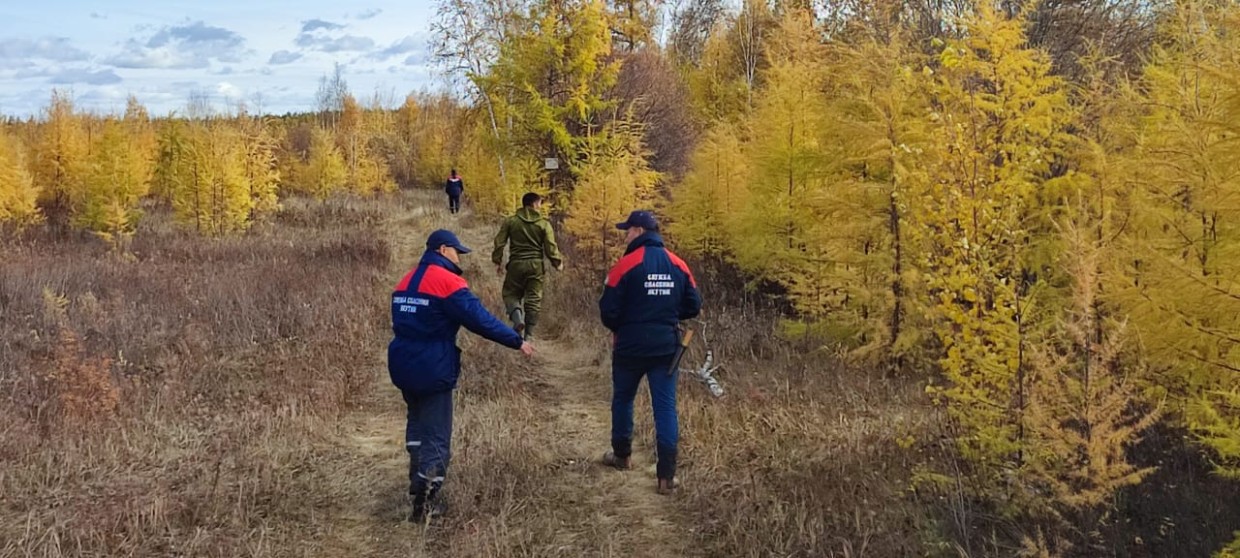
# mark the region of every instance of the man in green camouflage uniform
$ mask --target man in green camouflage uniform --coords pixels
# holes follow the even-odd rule
[[[522,208],[504,222],[496,236],[493,261],[497,266],[497,272],[505,275],[502,294],[508,316],[513,321],[513,327],[527,339],[531,339],[539,317],[545,272],[544,257],[558,270],[563,270],[563,261],[550,223],[540,213],[542,199],[537,193],[526,193],[522,199]],[[503,262],[505,245],[509,247],[509,261],[505,270]]]

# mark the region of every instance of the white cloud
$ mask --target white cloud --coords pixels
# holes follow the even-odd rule
[[[369,51],[375,47],[375,42],[372,38],[350,34],[340,34],[346,26],[319,19],[310,19],[302,22],[301,31],[294,40],[294,44],[304,49],[313,50],[329,53]]]
[[[228,82],[221,82],[217,84],[215,90],[218,95],[228,98],[240,98],[244,93],[242,89]]]
[[[384,49],[371,53],[366,57],[377,60],[385,60],[402,55],[427,50],[427,45],[425,40],[412,35],[408,35]]]
[[[200,69],[209,67],[212,60],[231,63],[240,62],[249,52],[244,49],[245,39],[236,32],[220,27],[211,26],[200,21],[178,26],[163,27],[145,41],[141,41],[132,38],[126,41],[121,52],[107,59],[106,63],[120,68],[159,69]]]
[[[49,12],[47,5],[0,0],[3,4],[0,37],[0,114],[31,115],[45,105],[52,88],[71,89],[86,110],[123,110],[126,95],[132,93],[156,115],[184,109],[190,92],[201,92],[223,107],[223,94],[238,95],[233,101],[263,94],[262,109],[276,112],[312,110],[318,79],[336,63],[345,64],[347,81],[356,95],[366,99],[379,89],[403,92],[434,86],[437,76],[433,67],[418,63],[432,57],[426,26],[434,17],[434,2],[399,0],[342,4],[319,0],[305,0],[285,5],[240,0],[178,3],[174,8],[128,0],[82,6],[77,12]],[[220,92],[221,81],[236,88]],[[308,23],[313,31],[301,37]]]
[[[301,33],[295,42],[299,46],[329,53],[352,51],[357,52],[371,50],[375,45],[373,39],[351,35],[345,35],[341,37],[331,37],[318,34]]]
[[[26,67],[15,72],[12,77],[17,80],[34,78],[47,77],[52,74],[46,69],[36,68],[30,67]]]
[[[320,19],[315,19],[307,20],[302,22],[303,24],[301,30],[302,33],[312,33],[318,30],[334,31],[343,29],[344,25],[338,24]]]
[[[60,71],[51,75],[48,83],[57,84],[69,84],[82,83],[90,85],[109,85],[120,83],[123,79],[110,69],[106,70],[93,71],[83,68],[74,68]]]
[[[292,63],[304,57],[301,53],[297,53],[286,50],[281,50],[272,54],[267,64],[276,65],[282,65]]]
[[[32,60],[40,60],[54,62],[75,62],[88,60],[91,56],[86,52],[72,45],[69,39],[64,37],[45,37],[34,40],[14,37],[0,39],[0,69],[9,68],[22,68],[29,67]]]

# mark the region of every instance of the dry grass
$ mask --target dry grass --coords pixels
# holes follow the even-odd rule
[[[451,227],[477,250],[462,266],[476,293],[498,312],[500,282],[487,258],[494,223],[467,214],[452,216],[441,210],[438,195],[405,193],[381,200],[289,201],[276,219],[243,237],[208,241],[176,230],[157,211],[133,242],[133,256],[114,257],[94,240],[40,233],[0,245],[0,416],[0,556],[753,556],[820,556],[1003,555],[1013,550],[985,527],[984,507],[909,490],[916,465],[945,459],[939,425],[915,381],[887,378],[804,344],[774,337],[778,312],[721,275],[703,269],[706,316],[695,326],[716,353],[727,395],[717,400],[688,377],[681,384],[683,491],[672,499],[653,495],[654,435],[647,394],[638,395],[635,470],[619,474],[596,463],[609,444],[609,338],[595,318],[601,273],[575,268],[551,275],[538,357],[534,361],[465,333],[460,339],[465,355],[447,495],[454,513],[428,528],[407,525],[403,403],[387,377],[383,354],[390,335],[386,297],[392,283],[417,261],[429,230]],[[701,361],[700,344],[686,360]]]
[[[925,431],[933,419],[915,382],[882,380],[880,373],[844,364],[831,355],[775,338],[776,312],[758,306],[740,290],[711,289],[713,282],[703,281],[704,317],[693,326],[703,341],[686,356],[686,362],[699,363],[708,344],[725,368],[716,374],[728,390],[724,398],[715,400],[701,384],[685,377],[680,386],[682,494],[673,504],[695,556],[902,556],[923,554],[923,531],[928,511],[907,496],[910,474],[918,459],[916,450],[899,447],[897,439]],[[599,278],[583,273],[561,283],[548,310],[552,321],[566,324],[574,343],[597,346],[594,341],[605,336],[595,317]],[[653,428],[647,395],[641,391],[637,407],[638,449],[653,463]],[[594,357],[605,371],[609,365],[605,345]],[[599,438],[599,449],[605,448],[606,438]]]
[[[176,230],[157,212],[135,239],[130,256],[114,256],[92,239],[38,234],[0,246],[4,266],[0,270],[0,416],[0,555],[76,556],[107,555],[270,555],[275,547],[298,548],[305,539],[307,515],[316,500],[330,498],[332,480],[316,468],[315,443],[330,435],[329,424],[349,410],[378,367],[386,307],[374,294],[388,266],[388,249],[376,228],[387,213],[381,202],[339,199],[322,206],[291,200],[276,221],[242,237],[208,241]]]

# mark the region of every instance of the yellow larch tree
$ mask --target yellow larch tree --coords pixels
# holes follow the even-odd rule
[[[276,211],[279,207],[278,194],[281,178],[276,153],[276,149],[280,142],[273,132],[274,128],[262,117],[243,115],[239,118],[239,130],[244,152],[244,175],[250,190],[250,197],[253,205],[251,219]]]
[[[297,190],[322,199],[344,189],[348,174],[344,157],[335,143],[330,132],[317,126],[313,131],[307,160],[297,168],[295,184]]]
[[[633,51],[643,46],[649,45],[653,40],[654,31],[658,24],[662,0],[608,0],[609,16],[613,42],[617,45],[618,50]]]
[[[246,230],[249,226],[256,206],[262,199],[254,197],[248,173],[249,157],[246,138],[243,131],[220,120],[187,122],[174,121],[167,124],[160,138],[160,161],[156,175],[161,188],[167,190],[177,221],[205,235],[218,236]]]
[[[196,146],[194,166],[195,172],[193,197],[199,212],[195,219],[199,232],[209,235],[216,236],[244,230],[248,228],[255,200],[251,196],[250,185],[246,176],[246,155],[244,141],[239,131],[219,121],[208,123],[199,137],[200,143]]]
[[[739,120],[756,106],[757,94],[769,55],[768,51],[770,39],[777,36],[779,19],[773,11],[769,0],[739,0],[739,11],[719,22],[706,39],[700,61],[688,70],[687,80],[690,87],[693,108],[703,120],[713,122]]]
[[[602,132],[602,141],[598,141],[582,167],[582,174],[568,208],[565,229],[579,239],[580,245],[589,257],[596,270],[601,270],[624,249],[623,239],[613,225],[623,221],[632,210],[651,209],[657,184],[661,177],[659,173],[650,169],[648,161],[649,154],[643,143],[643,131],[640,125],[625,119],[610,122]]]
[[[31,168],[34,181],[40,192],[42,204],[49,209],[49,217],[56,221],[67,214],[73,199],[80,193],[86,169],[86,158],[90,150],[86,127],[82,117],[75,112],[73,101],[66,92],[54,91],[49,104],[43,111],[44,120],[39,128],[30,159]]]
[[[415,166],[419,145],[418,141],[419,127],[419,121],[423,117],[421,108],[415,95],[409,94],[396,112],[393,127],[393,143],[389,161],[393,177],[401,186],[412,186],[415,182]]]
[[[450,171],[458,162],[456,158],[454,137],[460,124],[453,102],[448,98],[441,96],[430,99],[418,112],[417,126],[409,135],[415,139],[414,160],[411,162],[417,184],[424,187],[438,188],[442,186]],[[473,172],[472,168],[459,168],[468,181]]]
[[[1008,478],[1022,466],[1026,438],[1024,412],[1028,401],[1027,352],[1030,337],[1039,325],[1034,298],[1044,290],[1035,270],[1030,269],[1034,227],[1041,225],[1040,193],[1050,185],[1051,165],[1064,140],[1070,116],[1065,86],[1051,74],[1048,57],[1025,46],[1022,18],[1007,19],[987,3],[980,3],[976,14],[965,21],[966,38],[949,42],[941,52],[932,97],[934,108],[927,160],[931,162],[922,197],[913,214],[924,256],[919,264],[925,277],[933,329],[944,350],[939,362],[947,385],[937,390],[958,430],[957,441],[963,455],[974,463],[982,485]]]
[[[706,38],[700,63],[686,70],[686,80],[689,85],[691,106],[701,121],[718,122],[738,121],[749,109],[749,97],[746,81],[740,67],[735,64],[734,46],[728,39],[726,26],[720,22],[714,31]]]
[[[346,171],[345,186],[349,191],[359,194],[367,194],[380,191],[393,191],[396,186],[390,175],[386,164],[375,157],[368,146],[369,135],[366,125],[367,117],[364,110],[351,94],[346,94],[343,100],[343,107],[337,126],[336,141],[343,159]]]
[[[467,181],[470,200],[475,211],[497,215],[508,214],[520,205],[520,200],[524,193],[532,191],[545,195],[550,193],[542,166],[543,161],[536,159],[508,160],[502,169],[496,162],[499,151],[492,133],[485,128],[486,124],[479,122],[468,124],[475,130],[466,137],[459,158],[459,166],[469,174]]]
[[[1076,218],[1084,222],[1066,221],[1062,227],[1065,249],[1061,254],[1061,264],[1071,282],[1069,308],[1063,309],[1045,341],[1031,346],[1031,388],[1027,415],[1030,437],[1027,447],[1027,466],[1022,476],[1026,513],[1046,512],[1075,527],[1083,546],[1101,543],[1094,539],[1112,497],[1122,488],[1137,484],[1154,469],[1135,465],[1128,454],[1161,415],[1159,405],[1150,405],[1142,399],[1140,385],[1142,373],[1139,361],[1129,346],[1127,322],[1106,317],[1098,299],[1102,291],[1104,247],[1095,236],[1097,216],[1081,207]]]
[[[857,356],[886,358],[894,368],[911,364],[907,357],[921,344],[923,327],[915,258],[921,251],[910,229],[910,205],[917,204],[926,179],[929,104],[923,56],[915,52],[898,31],[888,35],[866,34],[829,44],[828,112],[835,125],[828,128],[830,143],[840,146],[839,161],[821,194],[824,198],[821,221],[831,225],[816,230],[823,234],[812,241],[832,247],[837,268],[834,280],[846,295],[842,302],[827,315],[835,335],[848,341]]]
[[[1146,109],[1134,123],[1134,145],[1126,160],[1133,187],[1134,219],[1123,237],[1128,276],[1115,294],[1128,310],[1160,380],[1151,390],[1157,395],[1168,395],[1191,428],[1214,453],[1218,473],[1240,480],[1240,200],[1240,79],[1240,35],[1240,9],[1233,3],[1179,2],[1163,32],[1170,40],[1155,48],[1137,87],[1130,94],[1133,103]]]
[[[710,130],[698,145],[692,159],[690,171],[672,193],[672,201],[669,207],[669,235],[676,246],[689,252],[721,260],[729,256],[738,242],[736,225],[742,209],[746,207],[748,192],[749,168],[744,145],[732,125],[720,123]]]
[[[117,246],[122,246],[125,239],[133,234],[140,214],[139,201],[149,192],[152,169],[149,154],[142,151],[142,146],[133,143],[125,123],[109,117],[104,123],[102,133],[95,142],[88,159],[81,194],[73,198],[72,209],[73,221],[77,226],[90,230]]]
[[[809,13],[799,10],[786,11],[767,48],[769,68],[764,77],[765,85],[749,118],[751,167],[746,206],[741,211],[734,257],[741,268],[789,287],[792,301],[806,318],[816,321],[841,302],[843,293],[835,279],[837,252],[815,239],[831,234],[831,224],[820,218],[830,209],[826,192],[831,186],[827,179],[838,160],[837,145],[824,141],[833,122],[828,117],[825,95],[824,47],[818,38]]]
[[[153,177],[154,167],[158,152],[157,137],[153,123],[146,108],[131,94],[127,100],[125,112],[122,121],[129,136],[132,148],[140,155],[140,160],[148,167],[142,171],[147,177]]]
[[[156,139],[156,157],[151,192],[154,198],[164,203],[172,204],[175,195],[185,187],[180,181],[192,179],[195,142],[199,128],[198,124],[179,118],[170,118],[162,124]]]
[[[557,158],[560,164],[555,185],[557,190],[569,190],[574,180],[580,177],[593,146],[590,141],[599,139],[597,123],[615,103],[604,94],[616,82],[621,60],[612,54],[611,20],[604,0],[561,1],[540,0],[527,3],[512,16],[511,27],[495,61],[483,75],[470,75],[472,82],[491,103],[490,108],[504,125],[495,129],[498,134],[494,146],[505,160]],[[505,181],[514,180],[513,176],[504,176]]]
[[[37,206],[38,192],[27,166],[25,149],[18,140],[7,132],[0,131],[0,225],[10,224],[21,227],[35,223],[41,219],[41,214]]]

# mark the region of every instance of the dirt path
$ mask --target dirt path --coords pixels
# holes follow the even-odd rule
[[[600,464],[602,453],[609,449],[610,417],[609,401],[611,396],[609,375],[598,366],[582,358],[583,353],[555,340],[540,344],[541,369],[547,380],[557,391],[550,407],[555,430],[563,434],[564,449],[574,455],[580,455],[600,473],[592,478],[569,479],[577,482],[587,497],[590,512],[598,523],[608,529],[624,530],[635,535],[634,544],[649,556],[684,556],[689,554],[689,533],[676,521],[675,502],[655,492],[655,461],[643,448],[635,448],[634,468],[625,472],[614,471]],[[650,413],[649,402],[639,401],[634,413]]]
[[[407,457],[403,449],[404,407],[383,370],[378,370],[363,407],[340,424],[338,453],[350,457],[337,474],[349,477],[348,497],[333,508],[332,531],[324,534],[320,556],[407,556],[638,556],[671,557],[692,555],[688,529],[678,521],[676,497],[668,498],[655,493],[654,460],[645,454],[635,455],[634,469],[620,473],[598,463],[610,437],[609,375],[589,351],[577,350],[565,341],[552,339],[537,341],[538,354],[524,381],[537,385],[532,404],[538,420],[524,427],[538,434],[515,442],[477,431],[478,418],[495,404],[458,396],[454,464],[463,452],[486,451],[485,444],[527,444],[538,447],[520,447],[518,453],[533,456],[525,478],[516,479],[512,484],[541,486],[535,495],[514,495],[510,508],[527,511],[506,516],[496,524],[486,518],[453,517],[443,532],[404,523]],[[421,241],[432,227],[449,226],[478,251],[469,257],[483,261],[492,231],[490,224],[421,207],[408,216],[387,224],[394,245],[392,277],[400,277],[423,250]],[[449,472],[450,505],[476,488],[461,485]],[[649,402],[639,401],[638,412],[649,413]],[[471,277],[471,282],[496,281],[493,277]],[[424,203],[439,199],[417,196]]]

